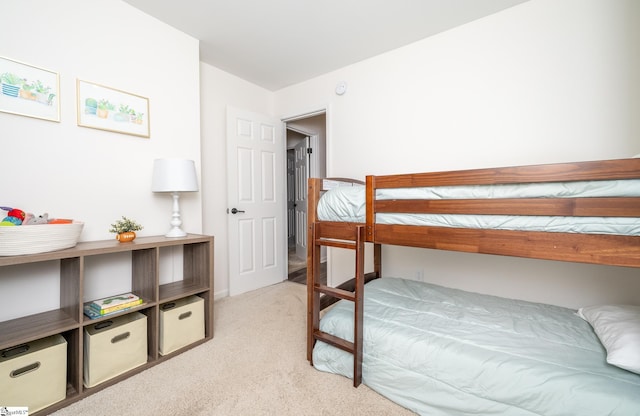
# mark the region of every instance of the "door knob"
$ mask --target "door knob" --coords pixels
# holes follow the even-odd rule
[[[246,211],[235,209],[237,208],[232,208],[231,211],[232,214],[240,213],[244,213]]]

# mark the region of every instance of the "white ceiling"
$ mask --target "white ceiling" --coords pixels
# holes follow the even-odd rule
[[[301,82],[483,17],[528,0],[181,0],[177,1],[157,0],[123,0],[131,5],[156,18],[200,40],[200,60],[272,91]]]

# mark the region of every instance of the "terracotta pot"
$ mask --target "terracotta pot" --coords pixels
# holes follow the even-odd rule
[[[36,100],[36,95],[33,93],[32,92],[21,89],[20,91],[19,89],[19,96],[22,98],[30,100]]]
[[[121,233],[116,235],[116,239],[121,243],[125,242],[129,242],[133,241],[136,237],[136,236],[135,232],[129,231],[131,232],[127,232]]]

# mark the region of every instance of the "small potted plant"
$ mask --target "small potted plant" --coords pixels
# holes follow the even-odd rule
[[[106,119],[107,117],[108,119],[109,111],[115,110],[115,105],[111,103],[107,99],[103,99],[98,102],[98,108],[97,113],[98,117]]]
[[[96,115],[97,111],[98,103],[96,99],[90,97],[85,100],[85,114],[87,114]]]
[[[122,219],[118,220],[113,224],[112,223],[109,232],[116,233],[116,239],[121,242],[129,242],[134,240],[136,236],[135,231],[143,230],[143,226],[139,224],[135,221],[128,218],[122,215]]]
[[[25,79],[19,92],[19,96],[22,98],[30,100],[36,100],[36,94],[32,91],[36,87],[34,83],[30,83],[26,80]]]
[[[128,105],[121,104],[119,107],[118,111],[114,116],[114,120],[116,121],[129,122],[130,120],[130,114],[131,110]]]
[[[22,78],[13,73],[5,72],[0,77],[0,81],[2,84],[2,93],[9,96],[14,97],[18,97],[19,92],[20,88],[24,81]]]
[[[56,95],[51,93],[51,87],[43,84],[39,79],[34,83],[36,95],[37,96],[36,100],[42,104],[51,105],[52,101],[55,96]]]

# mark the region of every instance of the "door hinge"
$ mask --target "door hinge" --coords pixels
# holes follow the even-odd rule
[[[307,154],[312,154],[312,148],[307,148],[306,150]]]

